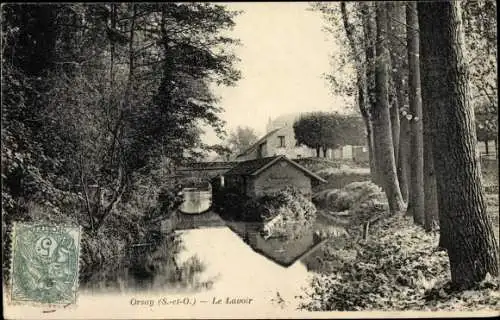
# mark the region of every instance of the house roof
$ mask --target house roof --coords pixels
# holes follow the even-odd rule
[[[228,169],[233,167],[238,162],[219,162],[216,161],[212,162],[196,162],[188,163],[183,166],[178,167],[177,170],[183,171],[184,170],[189,170],[187,171],[196,170],[215,170]]]
[[[268,157],[245,161],[239,163],[234,167],[228,171],[223,175],[228,176],[234,175],[249,176],[254,176],[258,175],[274,164],[281,160],[284,160],[303,172],[307,175],[315,179],[324,183],[328,182],[322,178],[299,164],[289,159],[283,155],[278,156]]]
[[[237,156],[238,157],[246,155],[252,151],[259,145],[263,143],[265,141],[272,135],[281,129],[282,128],[279,128],[272,130],[266,134],[260,139],[249,147],[244,151]]]

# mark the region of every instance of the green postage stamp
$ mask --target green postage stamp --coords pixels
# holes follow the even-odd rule
[[[12,238],[11,283],[11,302],[30,302],[46,304],[71,304],[76,302],[78,283],[80,236],[80,227],[39,224],[15,223],[13,227]]]

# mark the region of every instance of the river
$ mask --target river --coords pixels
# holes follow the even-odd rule
[[[215,279],[212,288],[208,290],[211,295],[225,297],[248,297],[253,298],[256,304],[262,304],[266,305],[273,304],[280,308],[295,309],[299,302],[295,297],[304,293],[303,287],[307,287],[312,275],[299,260],[288,267],[284,267],[256,252],[236,234],[227,227],[210,228],[196,229],[180,231],[180,235],[185,248],[178,257],[179,262],[186,261],[189,257],[197,255],[207,268],[200,274],[201,281]]]

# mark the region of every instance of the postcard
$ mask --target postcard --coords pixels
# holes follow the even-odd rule
[[[127,2],[91,3],[3,3],[2,10],[2,257],[3,316],[7,319],[194,319],[357,318],[495,316],[500,308],[499,249],[497,39],[496,1],[399,2],[212,2],[158,3]]]

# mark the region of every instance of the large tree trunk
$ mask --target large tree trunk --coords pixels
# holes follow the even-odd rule
[[[436,179],[434,169],[431,135],[431,126],[429,121],[425,121],[429,118],[427,112],[423,115],[424,133],[424,208],[425,216],[424,227],[427,232],[433,231],[433,226],[437,223],[439,216]],[[445,237],[440,237],[439,247],[446,248]],[[424,98],[425,89],[422,92],[422,98]],[[446,231],[442,231],[441,234],[446,233]]]
[[[400,154],[399,145],[400,147],[400,129],[399,108],[399,104],[397,100],[395,90],[393,85],[390,91],[392,91],[390,95],[391,96],[390,101],[391,99],[390,106],[390,116],[393,146],[396,164],[398,161]],[[393,65],[389,62],[389,67]],[[394,83],[394,79],[392,82]]]
[[[375,155],[373,135],[373,129],[371,120],[368,118],[364,118],[365,124],[367,131],[367,142],[369,161],[371,180],[373,183],[377,184],[378,180],[378,173],[376,164]]]
[[[410,139],[410,126],[409,121],[404,117],[400,117],[400,146],[399,148],[400,156],[398,159],[397,168],[398,180],[403,200],[406,203],[408,203],[409,193],[409,189],[408,182],[410,178],[409,175],[409,169]]]
[[[387,13],[388,17],[387,22],[387,28],[388,32],[387,41],[387,45],[391,47],[390,53],[388,56],[388,68],[389,100],[390,116],[392,135],[394,153],[396,163],[398,163],[399,153],[400,127],[399,111],[400,101],[398,98],[398,94],[397,89],[401,86],[395,82],[400,81],[398,73],[401,72],[397,59],[392,53],[396,51],[391,42],[390,39],[393,34],[392,18],[393,16],[393,3],[387,2]]]
[[[420,86],[419,51],[418,19],[416,2],[408,2],[406,5],[407,45],[409,73],[409,96],[410,114],[412,117],[410,122],[411,128],[411,152],[410,177],[409,208],[416,224],[420,225],[424,225],[424,182],[423,169],[424,165],[423,152],[423,139],[422,108]]]
[[[438,247],[441,249],[447,249],[448,245],[447,240],[449,232],[447,231],[448,223],[443,221],[446,217],[439,213],[438,192],[434,163],[432,139],[435,137],[434,129],[437,125],[433,116],[430,105],[435,102],[439,97],[439,92],[436,87],[430,83],[439,77],[439,75],[431,73],[435,71],[425,52],[425,48],[422,44],[425,40],[420,34],[420,62],[422,93],[422,103],[424,134],[424,189],[425,223],[424,228],[428,231],[432,230],[432,226],[435,221],[439,224],[440,235]],[[418,8],[419,24],[421,23],[421,15],[420,8]],[[424,27],[419,26],[419,30],[423,30]]]
[[[354,32],[354,28],[353,24],[349,22],[348,14],[346,8],[345,2],[341,2],[340,5],[344,28],[347,36],[356,65],[357,79],[357,90],[358,106],[363,119],[365,123],[369,162],[370,167],[371,179],[376,184],[376,168],[373,144],[372,125],[370,119],[370,107],[369,98],[367,92],[367,66],[366,59],[362,59],[362,56],[358,54]],[[367,15],[368,11],[367,7],[362,6],[363,14]],[[365,43],[365,48],[368,48],[367,37],[366,33],[364,37]],[[363,22],[367,21],[366,15]],[[366,27],[363,31],[366,32]]]
[[[364,2],[361,7],[363,20],[365,52],[365,66],[366,106],[369,115],[368,120],[369,122],[367,127],[368,131],[368,136],[370,159],[370,165],[372,181],[377,185],[382,186],[382,179],[380,169],[378,162],[378,150],[374,136],[372,115],[375,103],[375,85],[374,81],[375,77],[375,65],[374,61],[375,57],[375,49],[376,28],[373,17],[373,11],[369,2]]]
[[[432,231],[434,224],[440,224],[440,237],[438,246],[442,249],[447,249],[446,236],[448,233],[445,229],[448,224],[439,222],[439,220],[444,218],[443,215],[439,215],[437,188],[432,149],[432,138],[434,135],[434,130],[433,117],[429,107],[435,97],[434,85],[428,85],[430,68],[429,63],[424,55],[420,62],[420,68],[422,76],[422,89],[421,87],[422,109],[423,116],[422,120],[424,128],[423,130],[424,148],[424,202],[425,218],[424,227],[427,232]]]
[[[406,34],[406,30],[403,24],[395,22],[405,21],[405,7],[404,3],[388,2],[388,31],[390,48],[391,66],[391,74],[394,86],[395,102],[391,111],[391,120],[393,139],[393,143],[395,146],[395,155],[397,167],[397,172],[402,196],[405,203],[408,201],[408,172],[409,168],[408,164],[409,154],[409,125],[407,119],[399,117],[401,110],[405,105],[405,85],[403,80],[406,67],[406,47],[400,39]]]
[[[376,103],[373,109],[372,115],[373,125],[373,132],[376,143],[377,153],[377,164],[382,175],[383,187],[387,197],[390,209],[392,213],[404,211],[404,204],[398,182],[392,136],[388,98],[388,64],[389,54],[387,48],[386,38],[387,16],[386,3],[376,3],[376,27],[377,31],[376,54],[375,90],[376,94]]]
[[[425,66],[422,70],[423,80],[432,99],[425,102],[431,114],[433,127],[435,133],[432,138],[433,154],[437,185],[441,232],[446,232],[446,241],[450,264],[452,282],[455,287],[462,289],[469,288],[484,279],[488,273],[494,276],[498,275],[498,248],[493,232],[492,226],[487,216],[482,184],[479,160],[476,153],[476,141],[473,109],[470,103],[470,99],[467,68],[463,54],[463,32],[459,2],[448,1],[444,2],[418,2],[421,45],[421,64]]]

